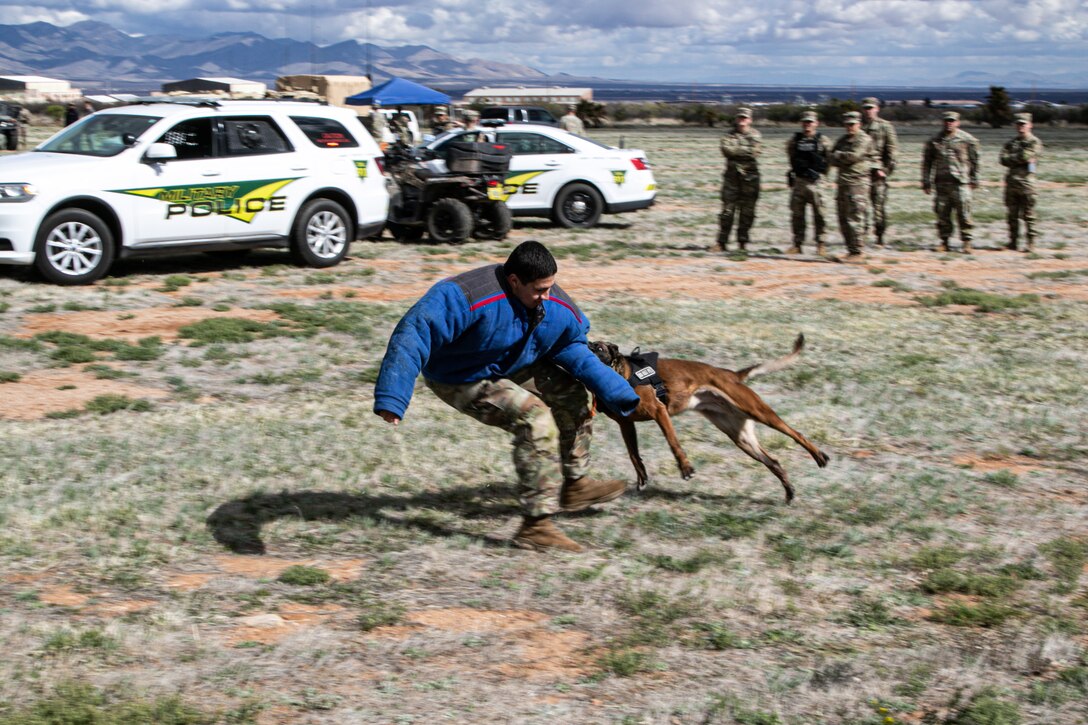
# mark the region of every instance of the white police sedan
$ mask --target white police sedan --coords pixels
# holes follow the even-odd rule
[[[478,131],[453,130],[439,136],[422,146],[441,157],[443,147],[452,141],[485,140],[504,146],[512,155],[503,190],[504,201],[514,216],[547,216],[564,227],[588,228],[596,225],[601,215],[634,211],[652,206],[656,193],[656,182],[644,152],[636,149],[619,149],[555,128],[534,124],[506,124],[486,127]]]

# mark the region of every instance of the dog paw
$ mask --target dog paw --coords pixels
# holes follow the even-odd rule
[[[827,466],[830,460],[830,458],[827,454],[819,450],[820,456],[817,460],[818,467],[823,468]]]
[[[685,480],[689,480],[694,477],[695,473],[695,469],[691,466],[681,467],[682,478]]]

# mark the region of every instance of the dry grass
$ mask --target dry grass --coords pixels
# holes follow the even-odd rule
[[[0,475],[0,723],[51,722],[49,712],[85,710],[103,722],[822,723],[1083,723],[1088,716],[1088,531],[1086,302],[1083,185],[1048,188],[1040,206],[1045,236],[1035,259],[1003,251],[999,186],[985,186],[979,200],[981,251],[971,257],[934,255],[928,200],[912,185],[893,188],[894,244],[865,267],[778,256],[788,241],[781,147],[788,130],[767,130],[767,181],[753,256],[743,261],[712,254],[719,166],[710,130],[624,130],[626,145],[646,149],[662,184],[657,207],[580,233],[527,221],[505,242],[446,247],[356,243],[351,261],[320,275],[286,266],[283,254],[262,251],[236,267],[206,256],[123,265],[94,288],[46,287],[17,270],[0,270],[0,374],[0,403],[5,449]],[[562,529],[592,548],[584,555],[538,555],[505,546],[518,518],[506,435],[468,422],[420,387],[404,425],[393,431],[370,413],[373,380],[386,340],[400,314],[433,280],[494,259],[527,237],[541,239],[560,256],[560,281],[585,308],[601,338],[734,368],[784,353],[798,330],[810,341],[801,365],[755,382],[760,395],[833,457],[826,470],[776,432],[760,434],[793,475],[799,498],[786,508],[777,481],[700,419],[681,417],[676,426],[698,475],[683,483],[660,435],[644,426],[643,451],[655,483],[600,510],[562,518]],[[90,383],[155,391],[153,407],[58,418]],[[1070,176],[1087,160],[1083,130],[1039,130],[1051,151],[1041,171]],[[595,427],[595,473],[633,477],[617,429],[603,418]],[[955,289],[987,293],[990,307],[921,304]],[[151,333],[162,340],[154,359],[121,359],[121,347]],[[907,130],[902,179],[913,182],[923,130]],[[43,319],[55,330],[85,334],[93,362],[76,362],[72,337],[41,336]],[[996,182],[999,133],[982,131],[987,182]],[[63,370],[66,390],[15,388]],[[148,313],[174,307],[208,315]],[[1036,294],[1022,307],[998,302]]]

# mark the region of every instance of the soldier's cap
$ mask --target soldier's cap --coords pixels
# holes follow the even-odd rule
[[[751,119],[753,116],[752,110],[750,108],[742,107],[738,108],[734,118],[747,118]]]
[[[843,114],[843,123],[846,124],[860,123],[861,119],[861,114],[855,111],[851,111]]]
[[[802,113],[800,118],[801,122],[814,122],[818,121],[818,117],[816,113],[812,111],[807,111]]]
[[[435,111],[435,115],[448,115],[448,109],[444,106],[436,106]]]
[[[1015,115],[1015,124],[1028,123],[1032,122],[1032,113],[1019,113]]]
[[[464,118],[469,119],[477,119],[480,117],[480,113],[478,111],[471,109],[466,109],[463,114]]]
[[[942,121],[956,121],[960,120],[960,113],[953,111],[947,111],[942,114]]]
[[[878,99],[874,97],[867,97],[862,100],[862,108],[868,108],[872,107],[879,108],[880,104]]]
[[[568,104],[567,107],[568,110],[575,110],[577,109],[577,105],[575,104]]]

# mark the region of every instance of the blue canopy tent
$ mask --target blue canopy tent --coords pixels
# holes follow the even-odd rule
[[[388,81],[361,93],[346,98],[345,103],[349,105],[375,105],[376,100],[382,107],[390,107],[406,105],[442,105],[450,103],[450,96],[405,79],[394,77]]]

